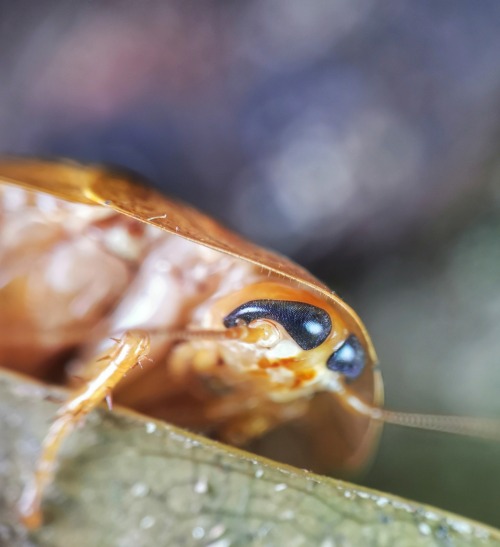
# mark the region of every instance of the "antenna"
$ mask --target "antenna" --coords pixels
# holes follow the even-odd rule
[[[376,407],[366,403],[353,392],[344,386],[337,391],[341,401],[349,409],[377,421],[413,428],[467,436],[496,441],[500,441],[500,420],[459,416],[426,414],[399,412]]]

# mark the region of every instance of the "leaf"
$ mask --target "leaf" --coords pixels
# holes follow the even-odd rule
[[[120,409],[110,412],[103,409],[93,413],[80,430],[70,436],[65,445],[55,483],[48,491],[44,503],[45,525],[30,537],[17,522],[14,507],[23,483],[32,471],[39,445],[58,406],[54,399],[66,396],[63,390],[45,386],[0,370],[0,545],[83,546],[209,545],[213,547],[286,545],[290,546],[317,545],[322,547],[369,545],[427,546],[500,545],[500,532],[442,511],[279,464],[221,445],[179,429]]]

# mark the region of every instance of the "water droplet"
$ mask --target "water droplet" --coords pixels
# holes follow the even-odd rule
[[[392,500],[391,503],[392,507],[393,507],[398,510],[404,511],[408,513],[413,514],[414,512],[414,508],[410,505],[404,502],[403,502],[396,500]]]
[[[436,513],[429,511],[423,511],[423,513],[422,513],[424,517],[427,521],[436,521],[436,522],[440,520],[440,518]]]
[[[192,529],[192,537],[195,539],[202,539],[205,535],[205,531],[203,527],[199,526],[196,527]]]
[[[218,540],[211,543],[207,544],[207,547],[230,547],[231,545],[231,540],[227,538],[223,538],[223,539]]]
[[[193,439],[185,438],[183,440],[183,444],[184,448],[189,449],[196,448],[200,446],[200,442]]]
[[[143,517],[140,522],[140,527],[143,529],[148,529],[152,528],[155,524],[156,520],[153,516],[148,515],[148,516]]]
[[[224,524],[220,523],[214,526],[208,531],[207,535],[207,539],[217,539],[221,537],[219,536],[222,536],[226,530],[226,526]]]
[[[463,535],[471,535],[472,533],[472,529],[471,525],[466,522],[454,521],[448,521],[453,530]]]
[[[149,492],[149,488],[148,485],[142,482],[136,482],[131,488],[131,492],[132,496],[137,497],[142,497],[146,496]]]
[[[376,504],[380,507],[384,507],[389,504],[389,500],[386,498],[381,497],[376,500]]]
[[[149,422],[147,423],[146,424],[146,432],[149,434],[151,434],[155,432],[157,428],[157,425],[153,422]]]
[[[418,525],[418,527],[419,531],[422,535],[427,536],[431,534],[431,528],[428,523],[423,522]]]
[[[284,483],[280,483],[276,485],[275,484],[274,491],[279,492],[286,490],[289,487]]]
[[[255,472],[254,474],[255,478],[259,478],[263,477],[264,473],[264,470],[262,468],[258,468]]]
[[[354,497],[353,496],[352,492],[348,490],[345,490],[344,493],[344,497],[349,499],[350,498]]]
[[[195,484],[194,485],[194,492],[198,494],[204,494],[208,492],[209,487],[208,482],[206,478],[199,478]]]

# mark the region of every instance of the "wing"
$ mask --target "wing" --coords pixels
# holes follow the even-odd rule
[[[70,161],[51,161],[12,157],[0,158],[0,180],[6,183],[15,184],[27,189],[45,192],[60,198],[75,202],[105,206],[171,233],[224,253],[240,258],[319,293],[339,310],[350,315],[366,342],[372,362],[376,362],[376,354],[365,327],[352,309],[339,298],[326,286],[304,269],[285,257],[256,245],[232,232],[208,216],[181,202],[168,198],[151,188],[135,180],[132,174],[112,170],[97,166],[86,166]]]

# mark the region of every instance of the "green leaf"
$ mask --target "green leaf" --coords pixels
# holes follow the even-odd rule
[[[0,370],[0,545],[83,546],[210,546],[215,547],[254,546],[413,546],[500,545],[500,532],[436,509],[282,465],[221,445],[179,429],[120,409],[110,412],[103,409],[93,413],[79,430],[72,434],[65,444],[55,482],[47,493],[44,502],[45,525],[30,536],[17,521],[15,506],[23,483],[33,470],[40,443],[57,408],[54,398],[64,397],[64,390],[47,387]]]

